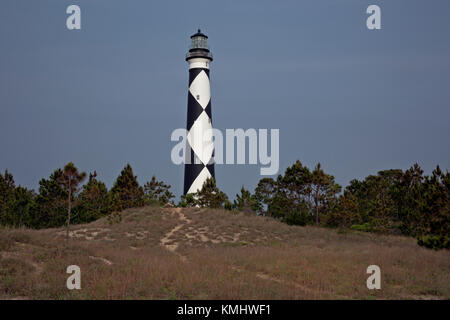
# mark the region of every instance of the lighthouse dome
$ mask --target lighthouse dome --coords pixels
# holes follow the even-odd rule
[[[202,33],[200,29],[197,30],[199,31],[195,34],[191,36],[191,48],[189,49],[205,49],[209,50],[207,43],[207,41],[208,37],[204,34]]]
[[[200,29],[198,29],[197,33],[193,34],[190,38],[191,38],[191,45],[189,51],[186,56],[186,60],[189,60],[193,58],[205,58],[212,61],[212,55],[210,52],[207,41],[208,37],[204,34],[202,33]]]

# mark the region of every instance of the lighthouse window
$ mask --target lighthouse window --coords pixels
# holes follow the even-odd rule
[[[194,37],[196,38],[192,38],[191,45],[192,48],[202,48],[207,49],[207,39],[202,37]]]

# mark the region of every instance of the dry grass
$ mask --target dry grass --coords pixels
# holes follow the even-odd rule
[[[450,251],[437,252],[418,247],[413,239],[396,236],[383,236],[353,232],[344,233],[322,228],[289,226],[267,218],[216,210],[194,209],[166,209],[146,207],[124,211],[122,223],[109,225],[105,218],[89,224],[72,226],[70,249],[65,250],[64,229],[30,230],[0,229],[0,298],[57,299],[375,299],[450,299]],[[366,286],[366,267],[372,264],[380,265],[382,273],[382,290],[368,290]],[[81,267],[82,290],[67,290],[66,285],[66,268],[70,265],[77,265]]]

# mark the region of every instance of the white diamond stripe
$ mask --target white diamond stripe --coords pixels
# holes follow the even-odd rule
[[[187,193],[194,193],[202,189],[203,184],[208,178],[212,177],[207,167],[204,167],[202,171],[199,174],[191,185]]]
[[[214,147],[211,121],[206,112],[202,112],[199,117],[195,120],[193,125],[188,133],[187,138],[188,142],[192,149],[204,165],[208,164],[212,156],[213,151]]]
[[[203,164],[205,165],[199,158],[192,149],[192,148],[189,143],[187,146],[191,148],[186,150],[185,159],[185,163],[188,164]],[[193,154],[193,158],[192,160],[192,156]]]
[[[210,100],[210,88],[209,79],[207,75],[203,69],[192,82],[190,86],[189,90],[193,96],[202,107],[204,109],[206,108]]]

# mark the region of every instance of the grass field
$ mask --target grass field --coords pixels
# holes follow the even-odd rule
[[[146,207],[124,211],[122,223],[110,225],[105,218],[89,224],[72,226],[69,247],[65,249],[65,229],[28,230],[0,229],[0,299],[450,299],[450,251],[431,251],[418,246],[414,239],[398,236],[387,236],[355,232],[342,232],[324,228],[289,226],[268,218],[219,210]],[[66,285],[67,275],[66,268],[70,265],[78,265],[81,269],[81,290],[67,290]],[[366,288],[367,267],[373,264],[381,267],[381,290],[370,290]]]

